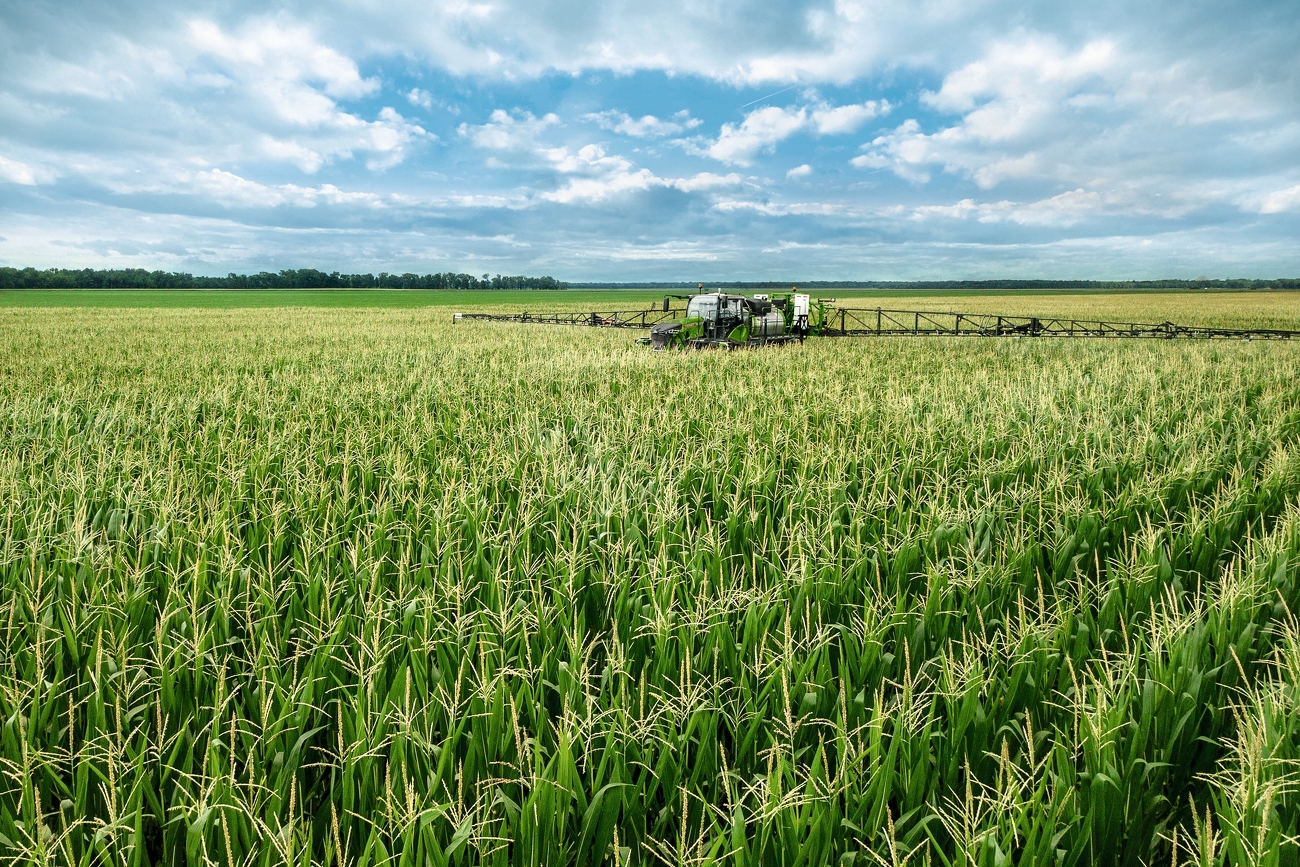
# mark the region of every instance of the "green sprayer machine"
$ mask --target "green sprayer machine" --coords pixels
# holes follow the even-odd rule
[[[508,313],[454,313],[454,321],[472,320],[599,327],[648,329],[648,334],[639,341],[657,350],[680,348],[739,348],[781,344],[813,337],[922,336],[993,337],[1053,337],[1276,340],[1300,338],[1300,331],[1260,328],[1231,328],[1178,325],[1168,321],[1156,324],[1002,315],[837,306],[835,299],[815,299],[796,290],[789,292],[745,296],[718,291],[665,297],[662,305],[640,310],[596,312]],[[673,304],[685,300],[685,308]]]

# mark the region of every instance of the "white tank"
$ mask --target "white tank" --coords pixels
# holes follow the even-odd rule
[[[765,314],[751,316],[750,333],[752,338],[764,338],[780,336],[785,334],[785,319],[783,313],[776,309],[771,309]]]

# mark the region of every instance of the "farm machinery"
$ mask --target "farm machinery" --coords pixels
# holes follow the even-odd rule
[[[828,300],[811,300],[809,295],[791,292],[774,295],[761,294],[751,297],[715,292],[689,296],[684,317],[654,324],[642,342],[656,349],[715,346],[727,348],[773,344],[805,339],[811,334],[821,334],[825,325]]]
[[[1116,338],[1281,340],[1300,338],[1300,330],[1178,325],[1168,321],[1156,324],[990,314],[847,307],[837,306],[836,299],[817,299],[796,290],[788,292],[747,296],[716,291],[664,297],[663,305],[645,309],[604,312],[500,313],[454,313],[453,321],[484,321],[647,329],[649,334],[639,341],[655,350],[715,347],[729,349],[783,344],[812,337],[870,337],[927,336],[1052,338],[1069,337]],[[684,308],[673,304],[685,300]]]

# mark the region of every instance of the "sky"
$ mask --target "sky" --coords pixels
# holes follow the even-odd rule
[[[922,0],[918,2],[713,0],[454,0],[315,0],[311,2],[7,1],[0,5],[0,266],[154,268],[210,274],[310,267],[347,272],[457,272],[548,275],[571,281],[805,279],[906,280],[1016,278],[1300,277],[1300,2]]]

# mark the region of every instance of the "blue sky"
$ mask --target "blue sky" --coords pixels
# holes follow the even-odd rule
[[[207,274],[298,267],[338,270],[550,274],[568,280],[1095,278],[1300,276],[1300,4],[1289,2],[1012,3],[993,0],[771,2],[456,2],[120,3],[12,3],[0,10],[0,264],[48,267],[147,267]]]

